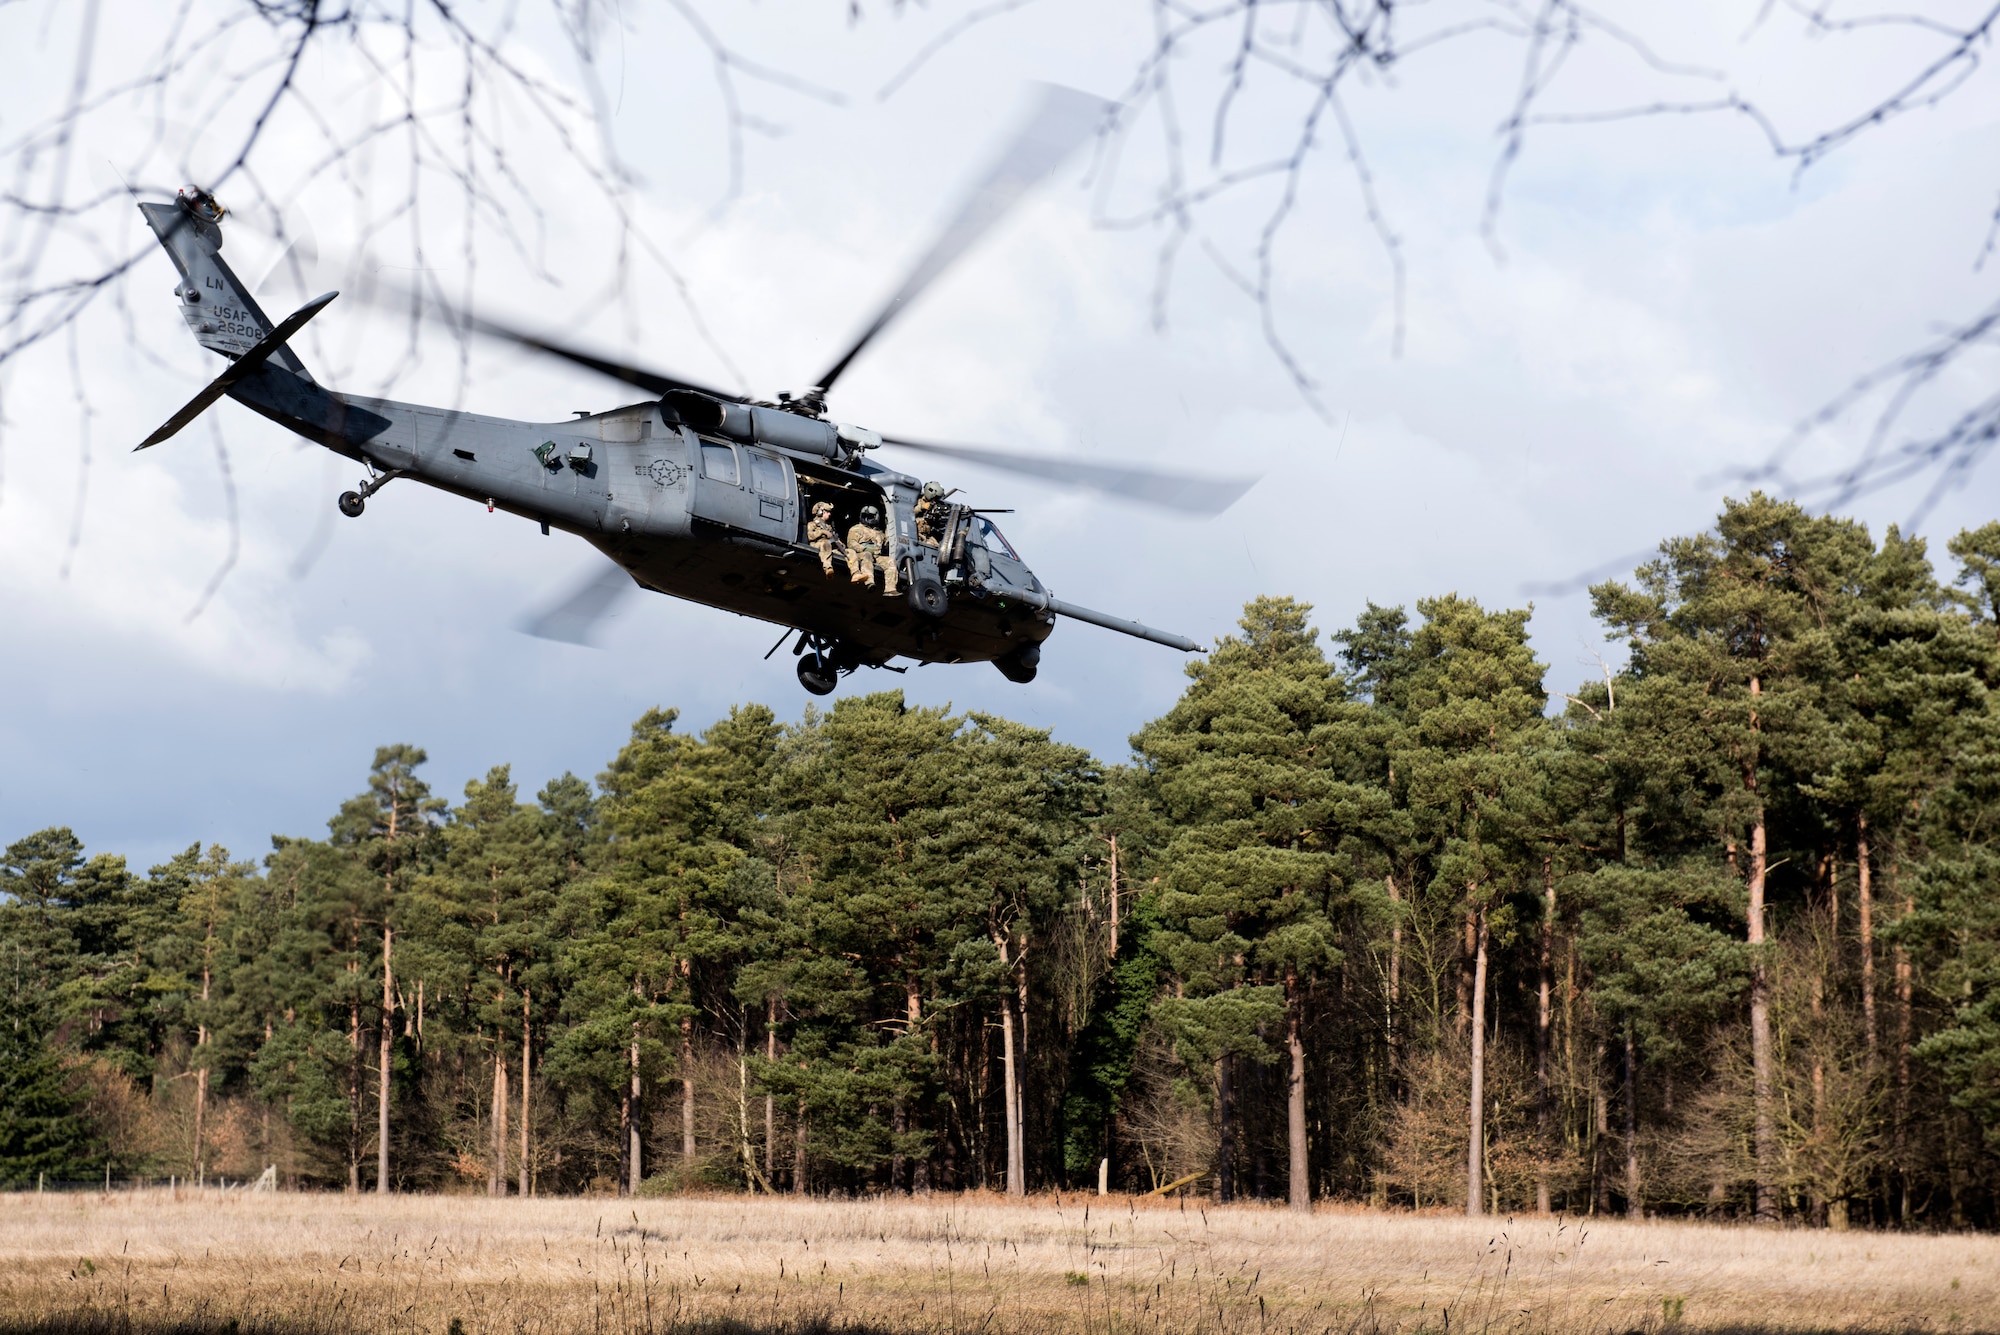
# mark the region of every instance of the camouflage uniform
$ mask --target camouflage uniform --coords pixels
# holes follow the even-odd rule
[[[892,596],[898,593],[898,575],[895,562],[886,552],[887,546],[885,535],[881,530],[858,522],[850,528],[846,536],[847,560],[851,582],[873,586],[875,572],[879,567],[884,577],[884,593]]]
[[[825,575],[830,576],[834,573],[833,557],[836,541],[831,503],[822,501],[815,504],[806,531],[807,543],[817,551]]]
[[[916,502],[914,508],[915,531],[918,539],[928,545],[935,547],[940,545],[949,519],[949,508],[944,502],[925,495]]]

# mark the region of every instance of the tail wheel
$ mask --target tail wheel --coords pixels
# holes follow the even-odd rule
[[[365,510],[365,499],[357,491],[347,491],[340,495],[337,502],[339,511],[346,517],[359,518]]]

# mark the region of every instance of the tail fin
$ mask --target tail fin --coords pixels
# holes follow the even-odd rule
[[[172,204],[140,203],[138,207],[181,274],[182,282],[176,291],[186,323],[203,346],[235,361],[255,349],[275,327],[221,256],[223,208],[205,191],[182,192]],[[290,348],[282,345],[269,354],[269,360],[309,382],[313,378]]]
[[[135,451],[149,448],[171,437],[239,383],[284,349],[288,340],[308,321],[336,297],[338,293],[330,292],[316,298],[288,317],[248,352],[235,361],[176,414],[138,446]]]

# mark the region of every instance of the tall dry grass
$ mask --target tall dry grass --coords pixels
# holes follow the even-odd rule
[[[1093,1197],[1041,1198],[1021,1205],[982,1195],[833,1201],[733,1197],[518,1200],[187,1192],[168,1193],[0,1196],[0,1326],[58,1332],[261,1330],[486,1335],[638,1335],[682,1329],[813,1331],[850,1327],[957,1335],[1169,1335],[1419,1331],[1617,1332],[1665,1329],[2000,1331],[2000,1240],[1983,1236],[1913,1236],[1534,1218],[1503,1220],[1327,1209],[1306,1218],[1258,1205],[1217,1208]]]

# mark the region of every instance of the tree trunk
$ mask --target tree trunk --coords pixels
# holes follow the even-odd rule
[[[1609,1179],[1605,1169],[1605,1158],[1609,1141],[1609,1111],[1604,1089],[1604,1075],[1607,1051],[1605,1042],[1601,1039],[1595,1044],[1591,1086],[1592,1092],[1593,1131],[1591,1161],[1592,1189],[1592,1213],[1608,1214],[1610,1205]]]
[[[1776,1184],[1777,1152],[1774,1057],[1770,1015],[1768,967],[1761,947],[1765,941],[1765,914],[1766,828],[1761,811],[1752,826],[1750,843],[1747,924],[1748,943],[1753,947],[1750,1005],[1753,1068],[1754,1144],[1756,1162],[1755,1215],[1759,1222],[1777,1222],[1780,1206]]]
[[[906,1185],[906,1166],[910,1162],[904,1150],[908,1129],[908,1113],[906,1099],[900,1096],[895,1099],[892,1113],[895,1144],[892,1151],[891,1180],[892,1190],[903,1191]],[[906,977],[906,1034],[916,1037],[921,1031],[921,997],[918,982],[914,977]],[[912,1173],[909,1183],[911,1190],[917,1189]]]
[[[260,1099],[260,1161],[275,1172],[275,1165],[272,1153],[271,1132],[271,1105],[268,1100]],[[273,1034],[273,1023],[267,1014],[264,1026],[264,1041],[267,1045],[271,1042]]]
[[[1385,1016],[1385,1035],[1392,1067],[1399,1053],[1397,1021],[1400,998],[1400,975],[1403,937],[1399,894],[1394,875],[1385,876],[1385,884],[1390,901],[1396,907],[1391,925]]]
[[[763,1171],[767,1182],[775,1182],[775,1095],[767,1089],[764,1104],[764,1156]],[[766,1066],[775,1067],[776,1054],[777,1000],[771,996],[767,1001],[766,1034]]]
[[[1632,1026],[1628,1020],[1624,1032],[1625,1115],[1625,1142],[1626,1216],[1637,1220],[1644,1217],[1643,1198],[1638,1142],[1637,1108],[1638,1104],[1636,1048]]]
[[[906,1100],[899,1097],[892,1101],[891,1114],[892,1145],[889,1180],[889,1185],[891,1193],[901,1193],[905,1191],[907,1157],[903,1150],[908,1130],[908,1118]]]
[[[492,1099],[492,1144],[493,1166],[489,1176],[491,1194],[502,1198],[508,1194],[507,1147],[507,1117],[509,1101],[509,1083],[501,1035],[496,1031]]]
[[[1457,985],[1457,1004],[1454,1023],[1455,1034],[1464,1036],[1471,1011],[1477,948],[1477,911],[1468,911],[1465,917],[1459,975]]]
[[[1024,1075],[1029,1055],[1029,1030],[1030,1002],[1025,966],[1025,941],[1021,950],[1015,957],[1014,964],[1020,1030],[1017,1049],[1017,1057]],[[1025,1079],[1016,1085],[1016,1095],[1025,1136]]]
[[[808,1134],[807,1103],[801,1098],[797,1111],[795,1131],[794,1160],[792,1190],[795,1195],[804,1196],[808,1189]]]
[[[201,999],[203,1004],[202,1021],[198,1023],[197,1042],[196,1097],[193,1136],[193,1157],[197,1184],[205,1178],[205,1158],[204,1151],[205,1117],[209,1080],[208,1056],[206,1052],[210,1039],[209,1029],[205,1022],[211,993],[211,971],[208,955],[208,947],[205,941]],[[213,935],[211,926],[209,940]]]
[[[394,844],[399,834],[399,793],[392,787],[388,813],[388,826],[385,844],[384,897],[382,908],[382,963],[383,987],[378,1057],[377,1146],[377,1194],[386,1195],[390,1190],[390,1084],[392,1076],[392,1018],[394,1007],[392,976],[392,929],[390,923],[393,902]]]
[[[912,1188],[914,1194],[928,1195],[932,1189],[931,1166],[930,1155],[926,1153],[913,1161]],[[921,996],[914,991],[909,998],[912,1020],[921,1022]],[[933,1028],[928,1036],[930,1051],[934,1062],[939,1061],[940,1049],[938,1033]],[[948,1123],[941,1136],[949,1150],[950,1129]]]
[[[682,1116],[682,1151],[684,1165],[691,1167],[696,1159],[696,1121],[695,1088],[693,1076],[694,1058],[692,1039],[692,1017],[684,1017],[681,1024]]]
[[[1913,1202],[1908,1173],[1907,1137],[1912,1085],[1911,1050],[1913,1035],[1913,967],[1905,947],[1899,943],[1894,946],[1892,955],[1897,1006],[1896,1095],[1894,1116],[1893,1151],[1895,1166],[1902,1180],[1901,1207],[1903,1222],[1907,1225],[1913,1218]],[[1914,907],[1911,897],[1904,896],[1899,899],[1900,916],[1906,919]],[[1893,856],[1889,866],[1889,878],[1892,894],[1896,885],[1896,863]]]
[[[350,1064],[348,1076],[348,1096],[350,1119],[348,1151],[348,1192],[358,1194],[360,1187],[359,1156],[360,1151],[361,1097],[360,1083],[361,1053],[358,999],[350,992]],[[355,961],[351,957],[347,967],[350,973],[357,972]]]
[[[1752,955],[1750,1006],[1753,1069],[1754,1145],[1756,1163],[1755,1214],[1759,1222],[1777,1222],[1780,1206],[1776,1184],[1777,1156],[1774,1055],[1770,1020],[1769,971],[1765,956],[1765,899],[1767,863],[1767,832],[1757,772],[1756,757],[1744,762],[1743,784],[1756,806],[1751,828],[1748,861],[1746,928]],[[1761,678],[1752,674],[1747,685],[1751,702],[1750,727],[1754,736],[1760,729],[1757,703],[1761,697]]]
[[[736,1126],[738,1141],[738,1150],[747,1180],[747,1191],[753,1195],[760,1184],[760,1174],[751,1148],[749,1136],[749,1110],[747,1090],[747,1045],[748,1007],[740,1015],[737,1058],[738,1072],[738,1100]],[[768,1193],[769,1189],[769,1176],[763,1176],[761,1184]]]
[[[1289,1203],[1292,1210],[1303,1213],[1311,1212],[1311,1194],[1308,1153],[1305,1086],[1305,1053],[1300,1034],[1301,1005],[1296,974],[1288,974],[1286,982],[1288,996],[1287,1045],[1290,1058],[1290,1076],[1288,1086],[1288,1175]]]
[[[1822,874],[1826,887],[1826,941],[1816,952],[1810,1000],[1812,1059],[1810,1076],[1812,1103],[1811,1110],[1812,1142],[1816,1149],[1825,1144],[1826,1106],[1825,1042],[1831,1033],[1825,1021],[1825,1003],[1830,974],[1840,969],[1841,916],[1839,899],[1837,854],[1828,854],[1822,861]],[[1822,1163],[1809,1165],[1808,1210],[1813,1226],[1826,1226],[1830,1217],[1830,1202],[1824,1191],[1826,1176],[1816,1171]]]
[[[390,1084],[392,1076],[392,1019],[394,1007],[392,972],[392,930],[385,922],[382,940],[383,993],[378,1056],[377,1147],[377,1195],[390,1194]]]
[[[1024,1148],[1021,1124],[1014,1022],[1014,1000],[1004,992],[1001,998],[1001,1014],[1003,1045],[1003,1100],[1005,1108],[1007,1194],[1017,1198],[1025,1197],[1025,1181]]]
[[[1217,1199],[1224,1204],[1233,1201],[1235,1192],[1234,1161],[1236,1127],[1232,1055],[1226,1051],[1217,1059],[1216,1072],[1219,1135],[1217,1172]]]
[[[1549,1153],[1549,1127],[1551,1116],[1550,1048],[1552,1015],[1552,955],[1556,900],[1552,858],[1544,857],[1544,919],[1541,927],[1538,955],[1538,1004],[1536,1038],[1536,1116],[1537,1138],[1537,1211],[1545,1215],[1551,1212],[1551,1197],[1545,1164]]]
[[[972,1161],[975,1188],[985,1190],[990,1176],[990,1150],[986,1110],[990,1093],[992,1063],[991,1040],[993,1026],[983,1023],[977,1026],[979,1054],[971,1074],[973,1106],[978,1112],[966,1121],[967,1149]]]
[[[532,1179],[530,1165],[530,1104],[531,1060],[530,1025],[531,1015],[530,992],[524,986],[523,997],[523,1038],[521,1054],[522,1075],[521,1080],[519,1145],[520,1160],[518,1193],[525,1198],[532,1194]]]
[[[209,1071],[204,1065],[196,1070],[196,1100],[194,1124],[193,1151],[196,1181],[199,1185],[205,1174],[203,1155],[204,1123]],[[206,1043],[206,1027],[198,1027],[198,1046]]]
[[[1007,1194],[1018,1198],[1025,1197],[1025,1163],[1021,1087],[1019,1064],[1025,1049],[1026,1028],[1024,1014],[1021,1043],[1017,1051],[1015,1031],[1015,998],[1003,991],[1001,995],[1001,1012],[1003,1043],[1003,1098],[1006,1122]],[[1011,959],[1008,940],[1005,934],[995,928],[992,934],[1002,966],[1012,968],[1018,962]]]
[[[1872,1068],[1879,1055],[1879,1036],[1876,1004],[1875,961],[1873,947],[1873,924],[1871,851],[1867,817],[1863,811],[1857,815],[1857,908],[1860,943],[1861,995],[1866,1053]]]
[[[631,1133],[635,1111],[629,1090],[622,1093],[620,1103],[620,1126],[617,1140],[618,1170],[616,1175],[617,1193],[622,1196],[628,1193],[627,1184],[630,1174],[630,1162],[629,1151],[633,1137]]]
[[[1485,1000],[1488,965],[1488,923],[1483,908],[1473,910],[1473,970],[1470,1003],[1471,1052],[1470,1057],[1469,1135],[1467,1165],[1467,1215],[1476,1217],[1484,1214],[1484,1143]]]
[[[1108,884],[1109,896],[1109,957],[1115,961],[1119,952],[1120,892],[1117,835],[1109,836],[1110,851]]]
[[[628,1122],[628,1193],[637,1196],[642,1180],[641,1091],[639,1025],[635,1021],[630,1049],[630,1081],[628,1099],[630,1111]]]

